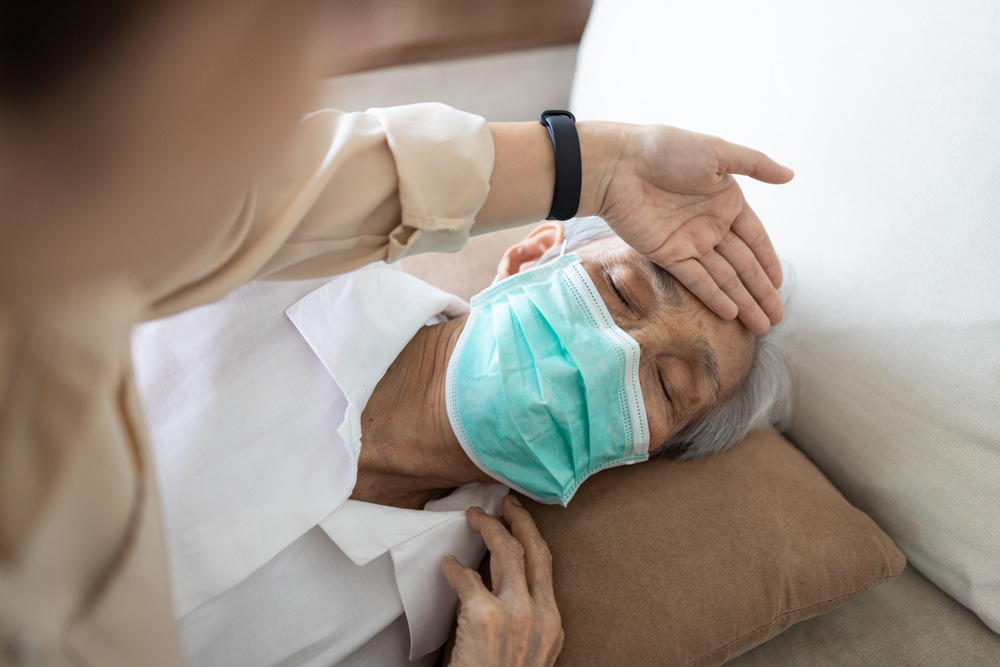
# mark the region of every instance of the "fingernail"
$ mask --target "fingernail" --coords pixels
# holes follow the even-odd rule
[[[473,506],[472,509],[476,512],[484,514],[486,514],[485,510],[482,508],[478,506]]]
[[[517,497],[513,495],[509,495],[510,502],[516,506],[521,507],[522,507],[522,505],[520,501]]]

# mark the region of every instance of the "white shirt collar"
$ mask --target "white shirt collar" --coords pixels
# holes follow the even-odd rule
[[[440,313],[451,319],[469,312],[469,305],[457,296],[445,292],[382,262],[378,262],[339,278],[311,293],[287,309],[286,313],[345,394],[349,404],[338,432],[345,442],[354,444],[355,463],[360,449],[362,412],[376,385],[405,346],[421,327]]]

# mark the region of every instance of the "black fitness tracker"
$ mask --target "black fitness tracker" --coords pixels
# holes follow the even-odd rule
[[[563,110],[547,110],[540,113],[539,120],[549,131],[555,156],[555,184],[551,208],[547,219],[564,221],[574,217],[578,211],[582,185],[582,163],[579,139],[575,123],[575,117],[571,112]]]

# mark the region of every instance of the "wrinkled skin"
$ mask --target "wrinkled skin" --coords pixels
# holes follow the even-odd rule
[[[517,666],[547,667],[553,665],[563,645],[564,634],[553,591],[551,554],[529,513],[522,508],[514,495],[503,498],[501,518],[494,518],[477,508],[470,508],[467,516],[469,525],[484,538],[491,555],[490,566],[492,590],[487,589],[478,573],[461,565],[454,557],[444,557],[440,569],[459,596],[458,623],[450,664],[456,667]]]

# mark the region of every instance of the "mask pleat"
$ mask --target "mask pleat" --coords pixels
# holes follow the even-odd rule
[[[638,383],[638,364],[625,364],[621,340],[632,340],[614,324],[596,289],[574,255],[567,255],[550,265],[533,269],[493,286],[484,298],[472,301],[477,316],[472,327],[464,332],[459,361],[451,360],[457,367],[456,392],[449,392],[449,415],[455,402],[461,425],[459,440],[473,459],[538,499],[565,504],[583,480],[598,469],[635,460],[628,434],[629,406],[623,401],[625,382]],[[645,419],[644,407],[640,404],[641,418]]]
[[[532,351],[530,341],[540,338],[532,320],[525,321],[526,331],[517,313],[517,305],[522,302],[519,294],[513,293],[505,300],[494,305],[493,315],[494,334],[497,340],[497,352],[502,390],[509,410],[517,409],[517,413],[509,412],[516,433],[506,434],[504,438],[524,445],[505,448],[504,454],[508,462],[519,470],[522,476],[546,479],[547,483],[563,484],[565,475],[554,474],[563,466],[544,465],[549,459],[550,451],[554,444],[552,434],[558,430],[546,401],[546,394],[550,394],[543,374],[539,372],[537,354],[540,350]]]
[[[525,288],[525,299],[530,301],[533,309],[548,329],[548,338],[556,343],[545,366],[551,380],[549,387],[554,420],[560,429],[566,465],[577,475],[584,473],[590,467],[590,436],[588,427],[590,416],[586,386],[580,367],[570,351],[581,346],[587,348],[587,332],[592,330],[586,324],[571,316],[576,309],[558,284],[550,284],[559,280],[556,276],[553,281]]]
[[[546,457],[549,467],[564,473],[555,475],[563,483],[568,476],[568,471],[575,471],[574,450],[570,443],[580,435],[581,419],[585,419],[585,413],[581,412],[581,380],[577,368],[566,358],[566,352],[550,322],[541,316],[530,294],[525,292],[511,299],[511,308],[525,336],[524,340],[535,363],[535,375],[540,405],[545,409],[550,423],[545,433],[539,434],[534,442],[535,455]]]

